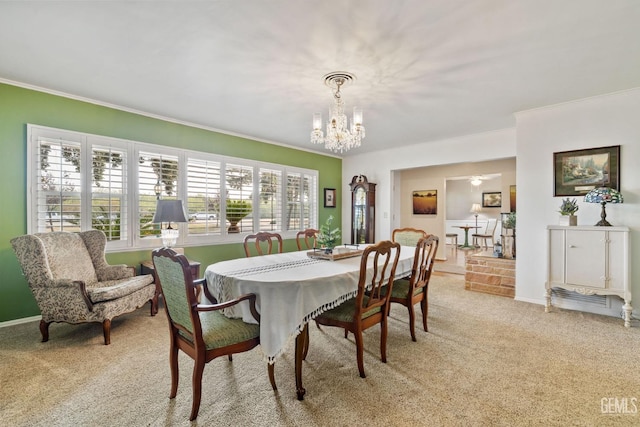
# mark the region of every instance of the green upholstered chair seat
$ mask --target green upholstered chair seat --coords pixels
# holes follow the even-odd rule
[[[399,279],[394,282],[392,290],[392,298],[406,298],[409,291],[410,283],[408,279]],[[422,293],[424,288],[420,287],[415,289],[413,294],[416,295]],[[386,285],[382,291],[383,295],[386,295]]]
[[[243,323],[242,319],[231,319],[216,311],[199,312],[203,334],[203,338],[207,350],[224,347],[256,338],[260,336],[260,326],[256,324]],[[190,342],[192,341],[189,335],[181,331],[179,334]]]
[[[344,322],[351,322],[354,318],[356,306],[355,303],[355,297],[346,301],[337,307],[336,307],[321,314],[321,316],[326,318]],[[373,315],[381,311],[381,307],[377,307],[363,313],[362,318],[364,319]],[[367,297],[364,302],[366,304]]]

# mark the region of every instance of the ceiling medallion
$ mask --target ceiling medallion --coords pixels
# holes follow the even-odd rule
[[[362,123],[363,114],[361,109],[354,107],[353,112],[353,116],[350,128],[348,127],[347,118],[344,112],[344,104],[340,91],[342,87],[347,85],[357,78],[353,74],[346,72],[333,72],[323,76],[324,84],[331,88],[333,92],[334,102],[330,107],[329,112],[329,119],[326,126],[326,137],[322,130],[322,116],[320,112],[313,115],[313,129],[311,133],[311,142],[315,144],[324,144],[326,149],[341,153],[360,146],[362,140],[365,136],[365,129]]]

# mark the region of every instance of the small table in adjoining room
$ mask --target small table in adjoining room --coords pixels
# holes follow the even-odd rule
[[[482,227],[476,226],[470,226],[466,225],[464,226],[455,226],[458,228],[464,229],[465,234],[464,243],[465,244],[459,245],[459,249],[472,249],[476,247],[472,245],[469,245],[468,238],[468,233],[469,229],[477,229]]]

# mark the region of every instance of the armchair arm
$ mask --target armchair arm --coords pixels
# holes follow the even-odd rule
[[[93,304],[89,298],[88,294],[86,290],[86,285],[84,281],[74,281],[74,283],[78,286],[88,310],[93,312]]]
[[[128,278],[135,276],[135,267],[130,267],[124,264],[118,265],[109,265],[96,269],[96,273],[97,277],[100,282],[104,281],[121,279]]]
[[[252,293],[248,294],[244,294],[238,297],[223,303],[214,304],[210,305],[198,304],[195,309],[198,311],[212,311],[219,310],[236,305],[244,300],[248,300],[250,305],[250,310],[252,314],[256,321],[260,322],[260,315],[257,311],[255,303],[256,299],[256,294]]]
[[[61,301],[68,305],[81,305],[86,306],[89,311],[93,311],[94,306],[88,295],[85,282],[81,281],[76,281],[69,279],[60,279],[56,280],[51,280],[44,284],[32,287],[32,290],[41,311],[53,311],[57,310]]]

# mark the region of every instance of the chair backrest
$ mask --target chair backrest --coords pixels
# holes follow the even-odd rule
[[[497,227],[497,220],[489,220],[487,224],[487,227],[485,233],[486,235],[493,236]]]
[[[355,319],[362,318],[362,314],[380,307],[383,313],[388,313],[391,292],[386,292],[387,289],[391,290],[395,276],[395,272],[399,258],[401,244],[387,240],[368,246],[364,249],[361,260],[358,287],[358,291],[355,299],[356,307]]]
[[[251,257],[251,252],[250,245],[253,241],[257,255],[265,255],[265,251],[263,251],[263,246],[266,246],[266,254],[270,254],[273,253],[273,241],[277,240],[277,253],[283,253],[283,241],[281,235],[277,233],[259,232],[255,234],[246,236],[244,240],[244,248],[246,257]]]
[[[98,282],[95,263],[105,263],[104,252],[106,238],[103,232],[95,230],[78,233],[64,232],[38,233],[16,237],[10,240],[30,287],[44,286],[52,280],[61,279],[68,279],[82,281],[89,285]]]
[[[199,315],[194,309],[198,304],[189,262],[185,256],[177,253],[170,248],[153,249],[152,258],[157,278],[165,301],[165,307],[171,328],[180,330],[189,335],[196,344],[204,345]]]
[[[394,229],[392,233],[392,241],[397,242],[404,246],[415,246],[418,241],[422,238],[429,236],[425,231],[418,229],[407,227],[405,228]]]
[[[439,238],[434,235],[430,235],[426,238],[422,238],[417,242],[414,257],[411,275],[409,279],[410,283],[410,289],[414,290],[423,287],[427,287],[433,270],[434,262],[439,243]],[[408,295],[414,295],[413,290]]]
[[[303,230],[299,231],[296,235],[296,243],[299,251],[303,249],[303,242],[304,244],[304,249],[313,249],[316,245],[316,236],[319,230],[310,228]]]

